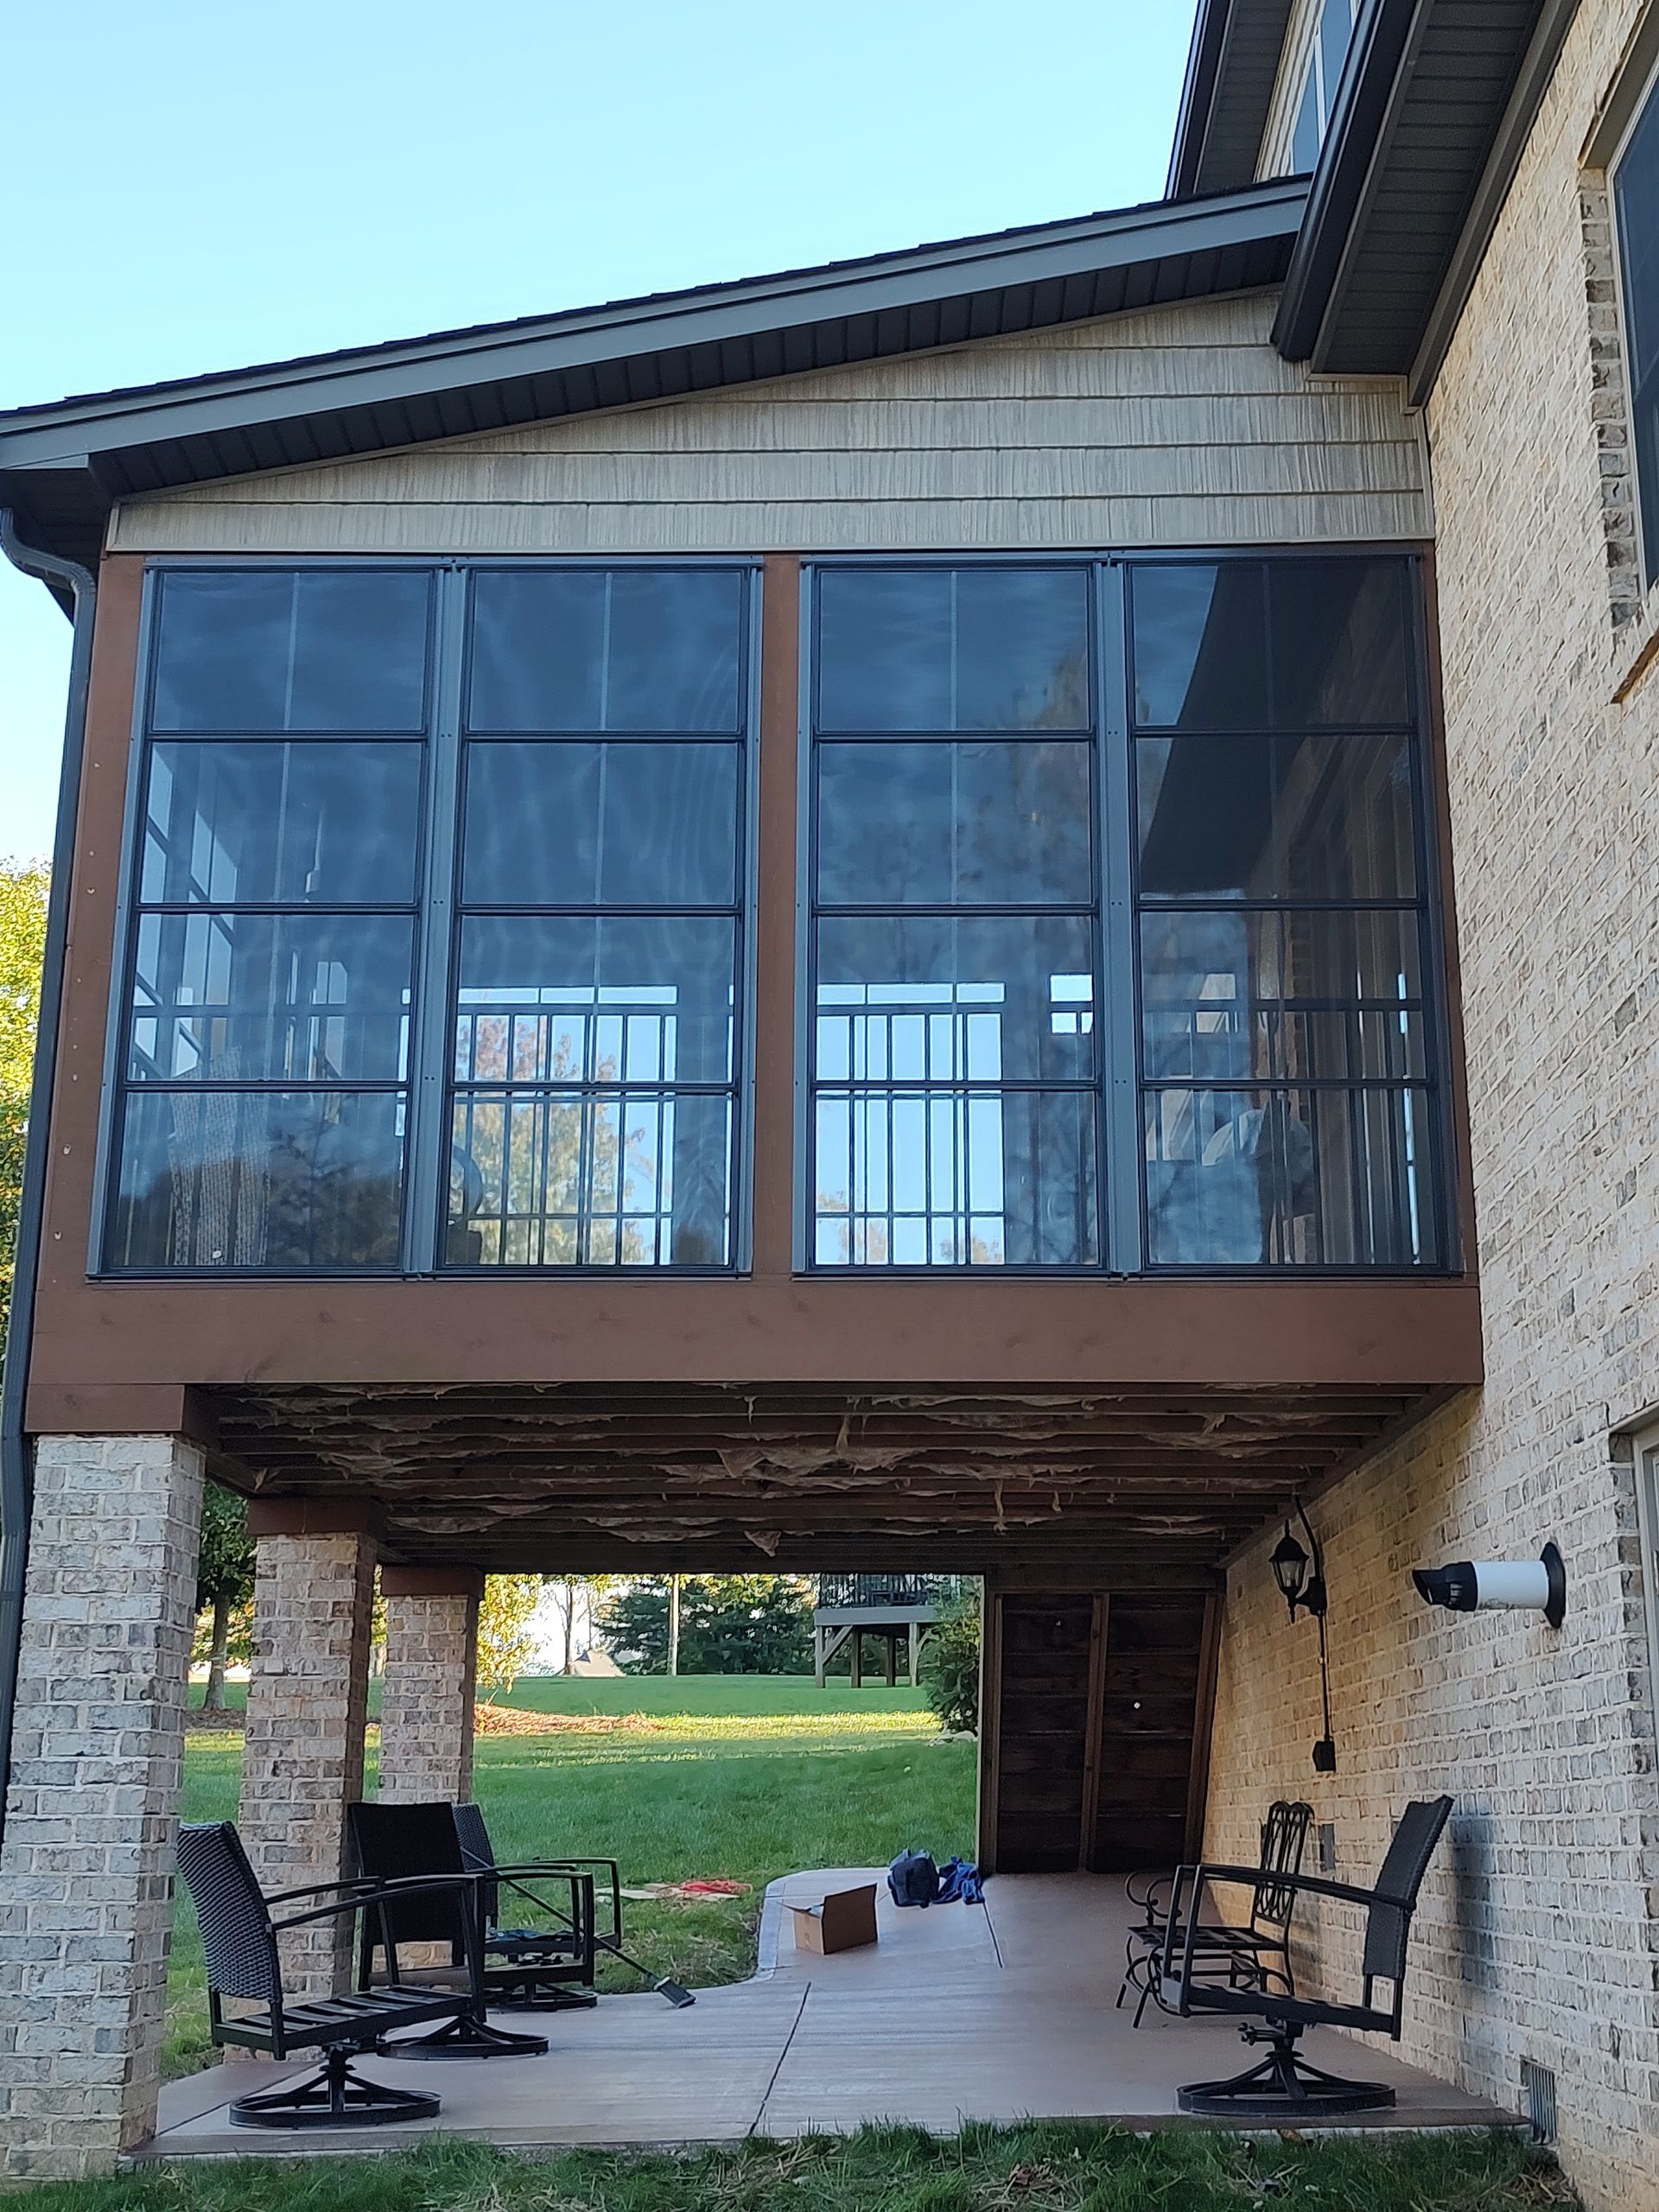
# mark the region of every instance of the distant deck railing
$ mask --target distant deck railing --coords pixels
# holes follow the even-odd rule
[[[957,1595],[963,1577],[950,1575],[869,1574],[818,1575],[816,1602],[817,1609],[893,1607],[900,1612],[918,1607],[937,1605]]]

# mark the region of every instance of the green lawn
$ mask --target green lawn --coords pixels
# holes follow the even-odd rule
[[[628,1884],[726,1875],[752,1885],[747,1897],[688,1904],[638,1901],[625,1908],[627,1945],[654,1969],[696,1986],[741,1980],[753,1970],[755,1932],[766,1883],[799,1866],[883,1863],[912,1841],[942,1854],[973,1847],[974,1746],[944,1740],[920,1692],[832,1682],[820,1692],[810,1678],[647,1677],[613,1681],[524,1680],[508,1703],[543,1713],[641,1719],[608,1732],[479,1738],[474,1788],[503,1857],[599,1851],[619,1858]],[[165,2068],[170,2076],[209,2063],[205,1985],[195,1917],[181,1885],[171,1965]],[[239,1734],[199,1732],[188,1739],[184,1817],[234,1818],[241,1745]],[[601,1986],[638,1989],[639,1979],[607,1961]]]
[[[1280,2202],[1299,2212],[1531,2212],[1574,2202],[1551,2163],[1510,2137],[1251,2140],[1211,2133],[1168,2131],[1141,2139],[1106,2127],[1051,2122],[1000,2130],[976,2124],[943,2142],[907,2128],[868,2129],[851,2138],[811,2137],[787,2145],[754,2139],[730,2148],[669,2156],[569,2152],[540,2161],[442,2140],[416,2154],[340,2160],[240,2161],[158,2169],[106,2182],[45,2186],[29,2196],[32,2212],[1239,2212]]]

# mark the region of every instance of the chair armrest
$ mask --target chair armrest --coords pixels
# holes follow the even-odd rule
[[[315,1890],[285,1892],[287,1898],[316,1893],[320,1891],[353,1886],[358,1893],[272,1922],[273,1931],[278,1932],[349,1913],[357,1913],[422,1894],[446,1892],[476,1895],[480,1878],[465,1874],[442,1878],[403,1878],[362,1885],[322,1885]],[[281,1897],[269,1902],[283,1902]]]
[[[1410,1911],[1414,1901],[1376,1889],[1366,1889],[1306,1873],[1275,1873],[1267,1876],[1260,1866],[1251,1867],[1205,1864],[1195,1870],[1200,1886],[1214,1881],[1232,1882],[1252,1885],[1267,1881],[1276,1886],[1325,1897],[1368,1907],[1377,1904]]]

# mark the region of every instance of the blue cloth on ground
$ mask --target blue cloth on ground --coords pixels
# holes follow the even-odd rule
[[[943,1903],[956,1901],[969,1904],[983,1903],[982,1883],[977,1866],[957,1857],[952,1857],[939,1870],[939,1887],[938,1901]]]

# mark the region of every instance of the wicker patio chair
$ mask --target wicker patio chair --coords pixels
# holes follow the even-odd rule
[[[233,1823],[186,1824],[180,1830],[177,1861],[196,1909],[207,1963],[212,2040],[282,2058],[310,2048],[324,2053],[321,2070],[296,2086],[238,2097],[229,2107],[233,2124],[252,2127],[296,2129],[396,2124],[434,2116],[441,2107],[438,2095],[391,2087],[355,2074],[348,2062],[400,2029],[464,2016],[473,2005],[477,1959],[469,1938],[463,1942],[469,1979],[460,1991],[390,1985],[294,2005],[285,1999],[277,1939],[283,1931],[378,1910],[387,1902],[388,1886],[366,1881],[319,1885],[270,1895],[262,1893]],[[404,1885],[399,1903],[423,1898],[447,1906],[452,1923],[470,1926],[472,1885],[464,1877]],[[274,1919],[270,1909],[309,1898],[327,1899]],[[225,1999],[249,2001],[261,2009],[227,2015]]]
[[[549,2010],[592,2006],[596,2001],[594,1865],[607,1867],[613,1886],[620,1886],[613,1861],[539,1861],[527,1866],[497,1867],[478,1808],[439,1801],[411,1804],[358,1803],[348,1808],[349,1829],[359,1870],[383,1880],[438,1874],[464,1874],[474,1882],[475,1931],[486,2000],[496,2007]],[[376,1953],[384,1953],[388,1977],[399,1980],[397,1946],[435,1942],[452,1946],[452,1963],[460,1963],[459,1939],[453,1919],[434,1903],[389,1900],[385,1909],[365,1920],[360,1941],[359,1980],[365,1987],[372,1984]],[[495,1924],[499,1891],[505,1882],[521,1892],[554,1924],[504,1930]],[[520,1876],[558,1891],[556,1900],[528,1891]]]
[[[1227,2080],[1190,2084],[1179,2091],[1182,2110],[1239,2120],[1264,2119],[1290,2126],[1314,2123],[1325,2115],[1389,2107],[1396,2101],[1391,2087],[1331,2074],[1300,2058],[1296,2044],[1307,2027],[1321,2025],[1400,2038],[1410,1926],[1427,1868],[1452,1812],[1453,1799],[1445,1796],[1409,1803],[1396,1827],[1374,1887],[1369,1890],[1304,1873],[1281,1878],[1299,1893],[1326,1897],[1359,1906],[1365,1915],[1359,2003],[1305,1998],[1268,1988],[1243,1989],[1199,1978],[1197,1933],[1203,1892],[1210,1884],[1249,1881],[1255,1870],[1208,1864],[1189,1870],[1191,1897],[1182,1942],[1170,1945],[1175,2009],[1184,2017],[1200,2012],[1258,2016],[1265,2025],[1244,2019],[1240,2031],[1247,2044],[1267,2043],[1269,2054],[1254,2068]],[[1374,1987],[1379,1979],[1391,1985],[1391,2002],[1385,2007],[1375,2002]],[[1179,1883],[1172,1915],[1180,1910]]]

